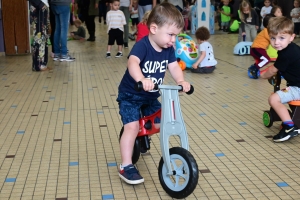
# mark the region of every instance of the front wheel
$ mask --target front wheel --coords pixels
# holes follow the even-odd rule
[[[132,164],[136,164],[139,159],[141,150],[141,144],[139,139],[137,138],[136,137],[135,142],[133,147],[132,158]],[[119,141],[121,140],[122,135],[124,131],[124,127],[123,126],[120,132]]]
[[[174,147],[169,150],[170,156],[170,163],[172,168],[173,174],[169,176],[165,163],[162,157],[159,164],[158,173],[160,182],[164,190],[173,198],[179,198],[177,199],[185,198],[191,194],[194,190],[198,184],[199,172],[197,164],[194,158],[190,152],[183,148],[179,147]]]

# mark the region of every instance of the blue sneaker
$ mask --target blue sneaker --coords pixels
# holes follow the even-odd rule
[[[248,69],[248,75],[249,77],[254,79],[258,79],[260,75],[259,69],[257,69],[255,65],[251,65]]]
[[[120,165],[119,175],[121,179],[123,179],[126,183],[131,184],[139,184],[144,182],[144,178],[140,175],[138,170],[137,170],[133,164],[131,164],[125,167],[122,167],[122,165]]]

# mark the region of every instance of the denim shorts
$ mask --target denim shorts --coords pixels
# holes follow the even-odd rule
[[[289,87],[282,89],[276,92],[279,96],[281,101],[281,103],[285,103],[296,100],[300,100],[300,88],[295,86],[289,86]]]
[[[121,119],[124,125],[131,122],[138,121],[141,117],[141,112],[143,116],[147,116],[152,114],[159,110],[161,107],[161,103],[156,99],[151,99],[147,98],[137,95],[129,93],[119,93],[117,100],[119,104],[119,114],[121,115]],[[155,119],[155,123],[159,123],[160,121]]]

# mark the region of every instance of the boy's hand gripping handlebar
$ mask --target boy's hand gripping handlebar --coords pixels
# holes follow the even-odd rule
[[[143,85],[141,81],[140,81],[136,83],[135,86],[135,90],[139,92],[143,90]],[[194,92],[194,88],[193,85],[191,85],[190,90],[187,92],[185,93],[189,95],[193,93]],[[154,84],[154,88],[152,89],[157,90],[159,89],[159,85],[158,84]],[[178,85],[182,88],[178,91],[183,91],[182,86],[180,85]]]

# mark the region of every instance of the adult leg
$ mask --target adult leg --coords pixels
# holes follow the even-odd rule
[[[57,6],[59,11],[59,15],[58,16],[60,23],[60,28],[61,28],[60,32],[60,36],[61,52],[61,57],[67,57],[68,52],[67,51],[67,40],[68,36],[69,20],[70,11],[69,6]]]
[[[49,11],[50,23],[51,29],[51,33],[50,38],[52,51],[54,54],[54,41],[55,25],[55,16],[52,10],[52,6],[50,4]]]
[[[124,44],[125,48],[128,48],[128,43],[129,27],[129,20],[130,16],[129,7],[127,7],[121,6],[120,9],[124,14],[126,20],[126,24],[124,26]]]
[[[60,43],[61,33],[61,21],[59,15],[59,6],[53,5],[52,6],[52,11],[54,15],[55,19],[55,30],[53,38],[53,49],[54,57],[60,57],[61,53]]]

